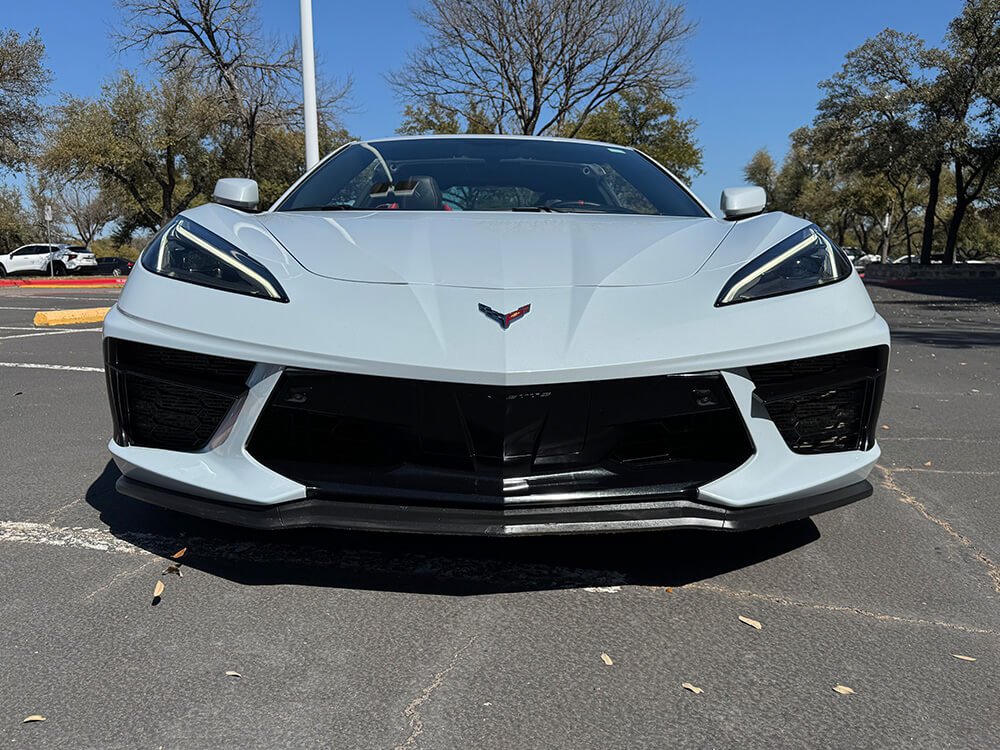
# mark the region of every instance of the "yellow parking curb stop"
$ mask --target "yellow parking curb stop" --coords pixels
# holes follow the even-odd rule
[[[41,311],[36,313],[33,321],[35,326],[51,326],[102,322],[111,308],[96,308],[67,310]]]

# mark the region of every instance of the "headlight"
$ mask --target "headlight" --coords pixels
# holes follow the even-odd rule
[[[809,226],[787,238],[759,256],[741,269],[727,282],[716,302],[716,306],[726,305],[796,292],[836,282],[848,277],[852,271],[852,265],[840,249],[815,226]]]
[[[289,302],[288,298],[278,282],[264,266],[230,243],[189,219],[179,217],[164,228],[143,252],[141,259],[142,266],[151,272],[177,280],[227,291],[284,302]]]

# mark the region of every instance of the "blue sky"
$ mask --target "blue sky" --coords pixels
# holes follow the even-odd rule
[[[681,113],[701,122],[696,134],[704,150],[705,172],[692,186],[706,202],[715,205],[722,187],[742,183],[742,167],[757,148],[767,147],[778,159],[786,152],[788,133],[812,120],[819,97],[818,82],[839,70],[846,52],[886,27],[917,33],[934,44],[942,38],[949,20],[959,13],[962,0],[840,0],[836,2],[803,2],[799,0],[719,0],[687,3],[690,17],[698,22],[698,30],[687,51],[696,81],[681,102]],[[420,40],[421,33],[407,9],[421,0],[385,0],[381,3],[356,3],[313,0],[316,47],[323,69],[331,75],[351,74],[355,81],[355,112],[345,119],[351,133],[364,137],[391,135],[399,123],[399,108],[381,74],[399,65],[408,49]],[[25,33],[38,26],[47,45],[54,92],[65,91],[79,96],[96,94],[102,80],[137,64],[136,56],[112,54],[108,33],[117,18],[113,0],[31,0],[27,2],[6,1],[0,24]],[[294,0],[260,0],[262,18],[269,28],[287,35],[298,34],[298,2]]]

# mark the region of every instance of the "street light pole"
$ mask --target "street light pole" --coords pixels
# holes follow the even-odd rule
[[[52,218],[52,209],[50,205],[44,205],[44,216],[46,224],[46,243],[49,253],[49,258],[50,278],[54,277],[54,254],[51,248],[51,238],[50,225]]]
[[[317,106],[316,89],[314,47],[313,40],[312,5],[311,0],[300,0],[300,13],[302,60],[303,99],[304,103],[304,124],[306,156],[306,169],[312,169],[319,161]]]

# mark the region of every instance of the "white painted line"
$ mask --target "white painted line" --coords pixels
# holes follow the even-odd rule
[[[51,331],[42,331],[34,333],[22,334],[6,336],[0,336],[0,341],[5,340],[18,339],[30,337],[58,335],[79,332],[99,332],[103,330],[102,328],[70,328]]]
[[[39,298],[47,300],[57,299],[60,300],[85,301],[109,299],[113,299],[117,298],[117,294],[113,296],[96,294],[91,296],[82,296],[74,297],[50,295],[40,295],[29,295],[30,298]]]
[[[21,331],[37,331],[38,329],[33,326],[0,326],[0,330]]]
[[[45,524],[26,522],[0,522],[0,542],[15,542],[55,546],[139,555],[148,552],[101,529],[73,528],[60,528]]]
[[[38,369],[59,370],[89,372],[104,372],[103,368],[90,367],[84,366],[55,365],[49,364],[0,362],[0,367],[22,368],[29,369]]]
[[[17,310],[42,311],[54,311],[60,308],[49,308],[41,310],[37,307],[22,307],[8,306],[0,305],[0,311],[7,310]]]

